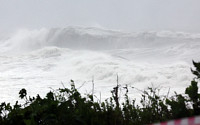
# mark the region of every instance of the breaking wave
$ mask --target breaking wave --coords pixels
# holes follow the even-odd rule
[[[96,88],[95,89],[96,92],[103,92],[105,98],[116,82],[116,75],[119,75],[120,84],[127,84],[142,89],[153,84],[157,86],[172,87],[179,92],[183,90],[193,77],[190,72],[190,68],[192,59],[199,61],[200,59],[200,34],[196,34],[177,32],[164,31],[158,32],[151,31],[147,32],[134,32],[134,33],[111,30],[89,27],[91,28],[75,27],[68,27],[66,28],[58,28],[34,30],[20,30],[12,35],[4,37],[0,34],[0,73],[1,71],[0,80],[0,91],[2,92],[1,101],[11,101],[5,99],[17,98],[12,95],[8,97],[9,91],[12,91],[14,95],[23,87],[27,89],[31,94],[46,93],[50,89],[47,87],[55,87],[53,88],[63,87],[59,84],[62,80],[65,83],[71,79],[75,80],[81,87],[81,83],[84,83],[85,89],[82,89],[83,93],[90,88],[92,78],[94,78]],[[137,94],[138,92],[132,90],[131,94]]]
[[[195,43],[200,41],[200,34],[193,34],[178,32],[172,32],[168,31],[156,32],[152,31],[146,32],[140,32],[130,33],[118,31],[101,29],[92,27],[91,28],[75,27],[69,27],[65,28],[54,28],[50,29],[30,30],[20,30],[16,33],[5,40],[5,39],[1,40],[1,44],[0,45],[2,49],[1,51],[29,51],[43,48],[44,47],[54,46],[62,48],[78,49],[101,50],[123,49],[144,48],[151,48],[160,47],[173,46],[178,44],[182,46],[186,44],[192,45]],[[199,48],[199,43],[198,46]]]

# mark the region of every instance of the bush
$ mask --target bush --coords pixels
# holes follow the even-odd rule
[[[86,97],[82,97],[78,91],[75,86],[74,81],[71,81],[71,88],[62,88],[54,92],[50,92],[46,94],[46,97],[42,98],[38,95],[35,97],[28,97],[25,89],[22,89],[19,93],[19,97],[25,100],[25,104],[18,104],[18,100],[13,107],[8,103],[1,103],[0,108],[0,124],[3,125],[138,125],[147,124],[169,120],[173,119],[186,117],[200,114],[200,95],[198,92],[198,81],[200,74],[200,63],[193,62],[196,69],[191,72],[196,75],[196,78],[191,81],[191,85],[185,89],[185,96],[178,94],[169,98],[159,96],[157,89],[150,88],[142,93],[142,97],[140,102],[141,106],[135,104],[135,100],[130,100],[128,96],[128,91],[129,87],[127,85],[123,88],[126,92],[124,96],[125,98],[123,103],[119,104],[119,98],[118,91],[120,87],[118,84],[113,88],[112,95],[109,100],[106,100],[103,102],[94,101],[93,94]]]

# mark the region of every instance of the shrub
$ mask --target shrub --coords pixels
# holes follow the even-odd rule
[[[157,94],[158,90],[153,88],[149,88],[143,92],[141,100],[140,99],[141,106],[135,104],[135,100],[130,100],[128,94],[129,88],[128,86],[122,87],[125,91],[124,100],[120,105],[118,92],[120,87],[119,84],[111,90],[112,95],[109,99],[102,102],[94,101],[93,97],[93,93],[86,97],[82,97],[78,91],[75,86],[74,81],[71,81],[71,88],[61,88],[56,91],[52,92],[51,91],[46,94],[46,97],[42,98],[38,95],[35,97],[28,97],[25,89],[20,90],[19,95],[20,98],[25,100],[25,104],[18,104],[18,101],[16,101],[15,105],[11,106],[10,103],[1,103],[0,108],[0,124],[3,125],[138,125],[147,124],[169,120],[173,119],[186,117],[200,114],[200,95],[198,92],[198,81],[200,74],[200,63],[193,62],[196,69],[191,72],[196,75],[196,78],[191,81],[191,85],[186,88],[185,93],[186,95],[177,94],[169,98],[165,97],[162,97]]]

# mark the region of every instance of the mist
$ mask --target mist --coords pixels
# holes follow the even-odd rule
[[[0,0],[0,23],[1,31],[5,31],[21,29],[26,28],[31,29],[48,28],[59,27],[76,26],[97,27],[122,30],[129,31],[152,31],[168,30],[172,31],[195,32],[200,32],[200,6],[199,8],[200,2],[199,0],[125,0],[103,0],[99,1],[95,0],[58,0],[17,0],[13,1],[5,0]]]

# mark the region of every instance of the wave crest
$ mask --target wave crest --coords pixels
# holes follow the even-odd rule
[[[145,48],[154,47],[171,46],[178,43],[183,44],[187,42],[195,42],[200,41],[200,34],[194,34],[179,32],[162,31],[160,32],[148,31],[150,32],[138,32],[130,33],[118,31],[101,29],[92,27],[88,28],[78,27],[69,27],[65,28],[54,28],[50,29],[30,30],[21,30],[9,38],[5,40],[1,40],[0,44],[1,48],[5,51],[9,50],[22,51],[29,51],[44,48],[42,47],[54,46],[62,48],[79,49],[102,50],[118,49],[137,48]]]

